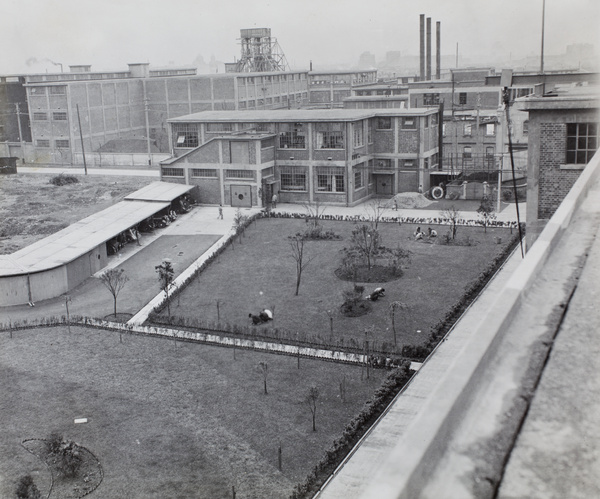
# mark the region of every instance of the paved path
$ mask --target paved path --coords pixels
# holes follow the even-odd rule
[[[158,178],[160,174],[158,169],[136,168],[128,167],[120,169],[114,168],[88,167],[88,175],[130,176],[145,176]],[[18,167],[18,173],[34,173],[57,174],[63,173],[84,175],[85,171],[83,167],[67,165],[61,167],[51,166],[24,166]]]

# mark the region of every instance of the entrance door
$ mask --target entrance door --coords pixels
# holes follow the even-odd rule
[[[231,207],[251,207],[251,187],[246,185],[230,185],[231,199]]]
[[[380,174],[376,176],[376,195],[391,195],[392,193],[393,184],[392,180],[394,175],[386,175]]]

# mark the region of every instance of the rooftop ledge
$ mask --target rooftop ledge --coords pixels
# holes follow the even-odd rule
[[[511,473],[509,457],[522,445],[519,436],[533,399],[541,396],[538,384],[541,377],[552,368],[554,356],[546,363],[563,324],[570,317],[565,313],[572,298],[593,301],[593,297],[574,294],[579,277],[591,266],[584,264],[593,245],[597,246],[596,263],[600,269],[600,241],[594,243],[600,222],[600,203],[593,201],[600,197],[600,153],[595,155],[523,260],[518,247],[505,265],[413,379],[315,497],[322,499],[378,498],[541,497],[535,485],[537,455],[549,452],[553,461],[574,457],[544,443],[550,434],[535,426],[539,449],[526,448],[522,453],[529,457],[534,451],[536,459],[527,469],[521,460]],[[574,472],[570,461],[561,464],[543,481],[548,490],[565,486],[600,490],[597,460],[584,460]],[[559,413],[564,405],[582,404],[585,414],[586,398],[570,400],[572,390],[567,390],[563,399],[550,402],[543,410]],[[599,425],[592,426],[594,435],[585,435],[581,440],[589,446],[600,441]],[[594,365],[588,365],[588,376],[580,383],[587,388],[590,378],[597,379]],[[596,358],[586,350],[577,361],[585,366],[585,355]],[[597,324],[588,324],[583,320],[584,329],[597,330]],[[561,376],[568,376],[569,368],[560,366]],[[597,303],[590,303],[590,309],[597,309]]]

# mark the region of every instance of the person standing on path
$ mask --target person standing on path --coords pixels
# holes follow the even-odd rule
[[[278,197],[276,193],[272,195],[272,207],[275,208],[276,208],[277,203],[278,199]]]
[[[223,219],[223,210],[222,205],[219,205],[218,211],[219,215],[218,214],[218,219]]]

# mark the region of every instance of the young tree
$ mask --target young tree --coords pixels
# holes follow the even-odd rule
[[[241,238],[244,233],[246,220],[249,218],[247,216],[242,214],[240,209],[238,208],[234,216],[233,222],[233,226],[235,233],[238,237],[238,241],[242,244]]]
[[[395,326],[395,315],[397,310],[402,309],[406,309],[407,307],[408,306],[404,303],[399,301],[395,301],[390,304],[389,308],[389,312],[391,319],[392,323],[392,327],[394,338],[394,344],[396,347],[397,343],[397,338]]]
[[[440,212],[440,216],[450,222],[451,228],[452,240],[454,240],[456,236],[458,226],[458,222],[460,219],[460,211],[453,205],[449,208],[445,209]]]
[[[363,224],[354,228],[352,232],[352,248],[367,265],[368,269],[370,270],[381,247],[381,240],[380,233],[373,227]]]
[[[386,202],[387,200],[380,199],[376,199],[366,204],[365,209],[366,215],[369,222],[371,226],[374,230],[378,230],[378,226],[384,214],[387,209]]]
[[[306,211],[305,219],[307,223],[310,223],[313,229],[315,229],[320,226],[320,218],[324,214],[325,208],[321,206],[318,201],[313,204],[305,203],[303,206]]]
[[[310,387],[305,397],[304,402],[308,407],[311,412],[312,416],[312,427],[313,431],[316,431],[316,419],[317,401],[319,398],[319,389],[315,386]]]
[[[267,386],[268,368],[268,363],[266,362],[260,362],[258,365],[258,369],[261,374],[262,374],[263,380],[264,394],[268,394]]]
[[[155,266],[155,270],[158,274],[158,278],[160,287],[166,294],[166,299],[168,314],[169,322],[171,317],[170,310],[169,289],[172,284],[174,280],[174,270],[170,259],[164,259],[160,265]]]
[[[109,291],[113,297],[114,307],[114,315],[116,318],[117,312],[117,299],[118,295],[125,285],[129,280],[128,276],[125,273],[125,269],[109,269],[99,276],[100,281]]]
[[[21,477],[17,485],[15,492],[17,499],[41,499],[41,495],[31,475],[26,475]]]
[[[296,264],[296,282],[295,295],[299,295],[299,288],[301,281],[302,272],[314,258],[314,257],[307,258],[305,254],[305,238],[301,235],[289,237],[290,241],[289,241],[291,252],[291,256],[294,260]]]
[[[477,211],[480,218],[479,223],[484,226],[484,232],[487,233],[487,227],[490,223],[492,221],[496,219],[496,216],[494,204],[492,200],[489,196],[484,196],[481,201],[481,203]]]

